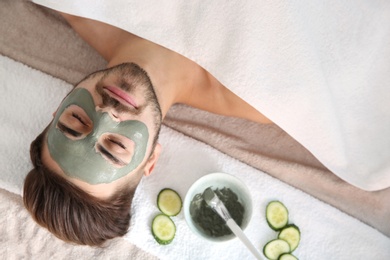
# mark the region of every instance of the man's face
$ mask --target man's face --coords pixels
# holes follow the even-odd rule
[[[161,114],[155,93],[149,79],[143,71],[134,64],[123,64],[107,70],[95,73],[88,77],[77,85],[75,89],[63,100],[56,113],[47,133],[47,148],[50,158],[61,170],[66,176],[91,185],[106,184],[115,182],[132,172],[138,170],[151,151],[153,139],[161,124]]]

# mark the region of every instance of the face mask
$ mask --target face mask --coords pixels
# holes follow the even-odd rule
[[[110,183],[126,175],[138,167],[143,160],[146,152],[149,135],[148,130],[145,124],[137,120],[130,120],[119,122],[112,120],[108,113],[104,113],[96,111],[93,98],[89,92],[84,88],[74,89],[62,103],[48,131],[48,147],[52,158],[56,161],[67,176],[79,179],[90,184]],[[95,146],[99,137],[105,133],[111,133],[123,135],[133,141],[135,145],[133,156],[129,164],[120,168],[116,167],[102,157],[102,155],[96,151]],[[76,105],[82,108],[93,122],[93,130],[86,136],[79,140],[72,140],[65,136],[56,126],[61,115],[69,105]]]

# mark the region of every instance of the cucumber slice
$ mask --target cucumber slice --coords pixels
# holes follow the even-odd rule
[[[288,221],[288,211],[284,204],[279,201],[272,201],[267,205],[266,210],[266,219],[268,223],[268,224],[273,230],[278,231],[285,227],[287,225]]]
[[[287,253],[283,254],[277,259],[280,260],[298,260],[298,258],[291,254]]]
[[[157,204],[160,211],[165,214],[169,216],[176,216],[180,211],[182,207],[182,202],[181,198],[176,191],[173,190],[168,188],[165,188],[159,192],[157,199]]]
[[[264,255],[269,259],[273,260],[277,260],[282,254],[291,252],[290,251],[290,247],[288,243],[284,240],[280,239],[274,239],[269,242],[264,246],[263,251]]]
[[[152,222],[152,233],[155,239],[158,243],[162,245],[166,245],[171,243],[175,236],[176,231],[176,227],[173,221],[168,216],[163,214],[158,214],[160,215],[155,216]]]
[[[292,252],[298,247],[300,240],[300,232],[299,228],[295,225],[293,224],[291,224],[282,229],[278,236],[279,239],[282,239],[289,243],[291,251]]]

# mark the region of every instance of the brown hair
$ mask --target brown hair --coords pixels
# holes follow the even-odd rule
[[[130,205],[135,191],[127,189],[120,190],[108,200],[104,200],[93,197],[81,189],[74,185],[58,174],[51,171],[42,163],[41,154],[42,147],[47,130],[46,128],[31,144],[30,153],[32,163],[34,167],[28,174],[25,180],[24,185],[23,198],[25,206],[36,222],[47,229],[56,236],[64,241],[78,244],[94,246],[101,246],[106,240],[125,235],[129,227],[130,215]]]

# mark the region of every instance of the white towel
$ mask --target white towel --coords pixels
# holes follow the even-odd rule
[[[120,0],[116,1],[95,0],[69,1],[33,0],[36,2],[61,11],[105,22],[121,28],[173,50],[200,64],[226,86],[268,117],[308,149],[326,166],[344,180],[363,189],[374,190],[390,187],[390,93],[389,89],[390,75],[390,2],[386,0],[378,1],[357,0],[271,1],[191,1],[169,0],[156,2],[151,0],[137,1]]]
[[[254,207],[252,219],[245,233],[259,250],[269,240],[276,237],[276,233],[268,227],[264,215],[266,203],[273,199],[280,199],[290,209],[290,221],[300,227],[302,234],[301,244],[294,253],[302,259],[390,259],[390,240],[381,233],[365,224],[316,199],[232,158],[227,156],[208,146],[163,126],[160,140],[163,146],[163,152],[154,172],[151,176],[144,178],[136,192],[132,207],[131,229],[125,238],[142,249],[163,259],[252,259],[250,254],[237,239],[219,244],[207,242],[192,234],[185,222],[183,212],[173,218],[177,228],[176,236],[171,245],[161,246],[155,242],[151,233],[151,220],[158,211],[156,204],[157,193],[163,188],[170,187],[178,191],[183,199],[190,185],[201,176],[213,172],[226,172],[236,176],[246,183],[252,194]],[[1,147],[0,162],[3,168],[0,180],[0,187],[9,191],[21,194],[23,179],[31,167],[28,152],[30,143],[35,137],[49,122],[60,101],[72,87],[69,84],[0,55],[0,83],[3,99],[0,105],[0,118],[2,123],[0,127]]]
[[[236,239],[221,243],[214,243],[204,240],[193,234],[186,224],[183,211],[177,216],[172,218],[177,227],[176,236],[171,245],[163,246],[156,243],[151,232],[151,222],[154,216],[159,213],[156,203],[158,192],[162,189],[167,187],[175,189],[184,200],[187,191],[192,183],[202,176],[212,172],[225,172],[238,177],[247,185],[251,192],[254,206],[252,219],[245,233],[260,252],[266,242],[276,237],[277,233],[269,228],[265,219],[265,208],[268,201],[277,199],[285,203],[290,212],[290,222],[299,226],[302,233],[302,240],[300,245],[294,253],[300,259],[384,259],[390,257],[390,239],[375,231],[357,220],[322,202],[251,167],[223,154],[207,145],[180,134],[168,128],[162,128],[161,141],[163,148],[163,152],[154,173],[150,176],[143,179],[136,192],[132,208],[133,217],[130,231],[126,238],[142,249],[155,255],[161,259],[254,259],[247,249]],[[373,244],[367,241],[376,241]]]
[[[60,102],[73,87],[61,80],[55,78],[9,59],[0,55],[0,84],[2,100],[0,106],[0,120],[1,124],[0,131],[1,141],[0,145],[1,149],[1,161],[2,169],[0,181],[0,187],[16,194],[21,194],[23,185],[24,178],[32,168],[29,150],[30,144],[35,138],[49,123]]]

